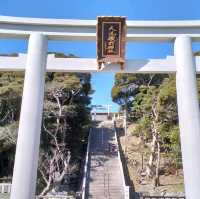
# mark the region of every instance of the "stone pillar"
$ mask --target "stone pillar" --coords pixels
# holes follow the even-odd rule
[[[107,111],[108,117],[109,119],[110,111],[110,105],[107,105]]]
[[[199,199],[200,179],[200,120],[199,105],[197,88],[196,77],[196,68],[192,50],[192,42],[190,37],[186,36],[180,36],[176,38],[175,45],[175,51],[177,72],[176,76],[177,98],[178,107],[179,123],[181,143],[183,164],[184,176],[186,196],[187,199]]]
[[[116,119],[116,113],[114,113],[113,118],[114,122]]]
[[[35,191],[37,174],[37,170],[39,150],[41,127],[43,104],[44,93],[45,75],[46,66],[47,50],[48,42],[47,37],[38,33],[34,33],[30,35],[29,41],[27,61],[24,84],[22,103],[18,134],[13,177],[11,195],[11,199],[33,199],[35,196]]]

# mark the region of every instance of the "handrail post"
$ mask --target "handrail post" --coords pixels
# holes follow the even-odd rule
[[[90,140],[92,129],[93,128],[90,128],[89,133],[88,140],[87,149],[85,162],[84,169],[83,183],[82,186],[82,199],[86,199],[86,190],[88,175],[88,168],[89,160],[90,144]]]

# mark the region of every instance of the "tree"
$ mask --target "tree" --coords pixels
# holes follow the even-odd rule
[[[89,123],[89,110],[87,107],[90,101],[89,102],[88,94],[90,94],[90,88],[89,84],[90,80],[90,76],[82,74],[59,74],[55,73],[50,75],[50,78],[47,83],[47,87],[45,97],[45,101],[43,121],[43,136],[42,149],[40,155],[40,159],[39,170],[42,177],[46,185],[42,190],[41,195],[45,194],[50,190],[59,191],[59,188],[64,180],[67,184],[69,181],[68,176],[72,167],[70,167],[71,156],[74,157],[77,149],[82,150],[81,146],[81,142],[84,142],[86,136],[86,132],[88,132],[83,129],[86,128]],[[76,147],[72,147],[75,143]],[[80,154],[80,151],[77,153]]]
[[[176,99],[175,76],[171,75],[155,75],[151,74],[139,75],[130,75],[125,74],[121,75],[116,75],[116,79],[114,89],[119,87],[120,83],[125,80],[119,80],[128,76],[126,83],[129,84],[133,82],[138,85],[137,92],[133,93],[129,96],[133,99],[131,103],[128,104],[132,121],[136,123],[135,133],[140,137],[143,144],[150,143],[150,151],[149,160],[146,166],[146,175],[150,178],[154,178],[154,185],[159,187],[159,178],[160,156],[160,152],[165,152],[177,157],[175,160],[180,159],[181,154],[180,151],[180,145],[178,125],[178,121]],[[122,97],[124,100],[124,96],[115,94],[112,101],[117,102],[122,101]]]
[[[12,176],[13,167],[14,161],[14,154],[17,136],[18,121],[19,117],[21,102],[21,97],[23,84],[23,80],[24,74],[20,72],[1,72],[0,75],[0,130],[0,177],[8,176]]]

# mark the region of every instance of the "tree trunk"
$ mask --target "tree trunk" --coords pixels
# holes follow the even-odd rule
[[[51,182],[52,180],[50,178],[46,186],[42,191],[39,196],[43,196],[49,191],[51,186]]]
[[[159,175],[160,160],[160,144],[161,143],[157,142],[157,158],[156,169],[156,173],[154,181],[154,186],[156,187],[160,186]]]
[[[157,112],[156,108],[157,100],[155,100],[152,106],[152,117],[153,115],[151,128],[152,136],[151,149],[151,153],[148,164],[146,169],[146,173],[148,178],[152,178],[154,175],[153,169],[155,158],[156,160],[156,151],[157,145],[159,142],[158,143],[158,138],[159,132],[157,130],[157,125],[156,125],[158,121],[159,115]]]

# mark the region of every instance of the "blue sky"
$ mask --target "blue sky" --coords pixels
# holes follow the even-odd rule
[[[55,18],[76,19],[96,19],[97,16],[104,15],[123,16],[127,16],[128,20],[173,20],[200,19],[200,0],[72,0],[74,1],[66,0],[61,0],[57,1],[49,0],[1,0],[0,7],[0,15],[14,16],[33,17]],[[127,46],[126,58],[161,58],[174,53],[172,44],[166,43],[132,43]],[[118,107],[113,103],[110,96],[110,92],[114,81],[114,74],[92,74],[92,82],[94,90],[96,90],[93,97],[93,104],[113,104],[113,111]],[[49,42],[49,51],[57,51],[67,53],[72,53],[81,57],[96,57],[96,49],[95,42],[63,42]],[[0,53],[21,52],[26,52],[28,42],[19,40],[0,40]],[[194,50],[200,49],[198,44],[194,44]]]

